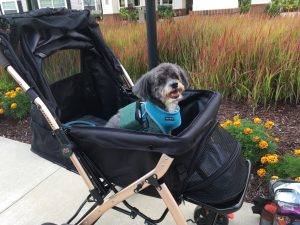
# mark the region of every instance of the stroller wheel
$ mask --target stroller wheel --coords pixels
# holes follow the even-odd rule
[[[213,225],[213,222],[216,215],[216,213],[201,206],[197,206],[194,211],[194,219],[197,225]],[[216,222],[214,225],[228,225],[229,223],[229,221],[226,215],[219,214]]]

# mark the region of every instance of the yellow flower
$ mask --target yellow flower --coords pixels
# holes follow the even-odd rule
[[[0,109],[0,115],[4,114],[5,112],[5,110],[1,108]]]
[[[17,107],[17,103],[12,103],[10,106],[11,109],[16,109]]]
[[[268,162],[268,158],[265,156],[261,157],[261,160],[260,160],[262,164],[264,164]]]
[[[12,91],[9,97],[11,98],[15,98],[17,94],[15,93],[17,92]]]
[[[251,139],[255,142],[257,142],[261,139],[260,138],[259,136],[255,136]]]
[[[18,87],[14,90],[17,90],[15,91],[19,93],[22,92],[22,88],[21,87]]]
[[[265,124],[265,128],[270,129],[274,126],[274,122],[270,121],[267,121]]]
[[[226,128],[227,127],[225,123],[221,123],[223,124],[220,124],[221,129],[222,128]]]
[[[262,123],[262,120],[260,118],[256,117],[257,118],[254,118],[253,122],[254,120],[254,123],[258,124]]]
[[[237,115],[233,117],[234,122],[235,121],[239,121],[239,115]]]
[[[240,127],[241,125],[241,124],[240,120],[238,120],[234,122],[234,126],[236,127]]]
[[[293,152],[294,155],[299,156],[300,156],[300,149],[295,149]]]
[[[253,131],[253,130],[249,128],[245,128],[244,131],[245,134],[247,135],[252,133]]]
[[[265,157],[267,158],[267,162],[271,164],[275,164],[279,161],[278,157],[280,157],[276,154],[267,154]]]
[[[295,181],[299,181],[300,183],[300,177],[296,177],[295,180]]]
[[[260,177],[264,177],[266,174],[267,173],[265,169],[261,168],[262,169],[257,170],[257,175]]]
[[[227,120],[226,122],[225,120],[225,125],[228,126],[229,126],[233,123],[232,122],[231,120]]]
[[[271,179],[279,179],[279,177],[277,176],[272,176]]]
[[[9,91],[5,93],[5,97],[9,97],[11,93],[10,91]]]
[[[277,138],[274,138],[275,143],[276,142],[279,142],[279,138],[275,137]]]
[[[269,147],[267,146],[269,146],[267,142],[263,140],[262,139],[259,143],[259,148],[261,149],[265,149]]]

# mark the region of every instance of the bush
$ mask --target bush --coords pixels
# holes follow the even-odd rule
[[[6,92],[0,96],[0,114],[13,119],[21,119],[25,117],[29,112],[30,107],[30,103],[29,99],[19,86],[17,88]]]
[[[277,144],[276,143],[277,139],[274,139],[271,132],[274,125],[273,121],[268,121],[263,124],[262,120],[258,118],[254,118],[253,122],[247,119],[240,119],[239,116],[235,116],[232,121],[228,120],[219,125],[227,130],[232,136],[240,142],[243,156],[248,159],[254,164],[256,164],[260,162],[262,156],[269,154],[274,153],[277,148]]]
[[[138,9],[137,9],[133,7],[130,7],[126,8],[121,8],[120,11],[120,15],[121,19],[126,20],[133,21],[137,22],[139,18]]]
[[[276,16],[280,14],[281,10],[281,5],[279,1],[280,0],[276,0],[274,1],[273,1],[266,7],[265,12],[271,16]]]
[[[286,179],[293,179],[293,180],[299,177],[300,177],[300,154],[298,154],[298,155],[294,153],[295,154],[286,154],[280,157],[278,157],[278,161],[275,163],[266,162],[265,165],[267,174],[267,178]],[[299,151],[300,151],[300,150],[296,150]]]
[[[265,11],[272,16],[276,16],[277,15],[281,13],[279,12],[289,12],[298,11],[300,8],[300,1],[298,0],[272,0],[272,2],[267,6]]]
[[[248,13],[250,11],[251,5],[251,0],[239,0],[240,13]]]
[[[160,5],[158,7],[158,14],[159,18],[164,19],[170,19],[172,18],[174,14],[173,11],[172,6]]]

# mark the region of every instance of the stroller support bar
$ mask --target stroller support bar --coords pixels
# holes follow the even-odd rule
[[[31,99],[38,108],[45,118],[53,131],[59,131],[60,129],[59,125],[47,107],[38,95],[34,94],[30,93],[32,94],[29,94],[29,97],[33,97],[33,99]],[[70,159],[87,186],[90,191],[91,191],[95,188],[94,187],[92,183],[87,174],[81,165],[77,157],[74,153],[70,153]],[[31,88],[30,87],[22,78],[13,67],[9,65],[6,68],[7,71],[18,84],[26,93],[30,92]]]
[[[137,187],[139,191],[140,191],[150,186],[151,185],[145,181],[149,179],[148,178],[156,175],[159,180],[167,172],[171,165],[174,159],[165,154],[163,154],[160,159],[158,163],[154,169],[119,192],[105,200],[103,204],[98,206],[89,214],[81,221],[77,225],[89,225],[93,224],[109,209],[115,206],[128,198],[136,193]],[[175,200],[166,185],[162,184],[160,189],[156,189],[160,195],[173,216],[175,220],[177,225],[185,225],[186,221],[177,204]]]

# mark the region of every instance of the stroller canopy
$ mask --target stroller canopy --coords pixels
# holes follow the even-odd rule
[[[103,97],[97,104],[106,99],[111,107],[108,111],[112,109],[115,111],[120,107],[120,101],[118,101],[122,84],[120,76],[123,72],[119,62],[110,49],[103,40],[98,24],[89,18],[89,11],[78,11],[63,9],[51,9],[47,8],[21,14],[13,14],[0,17],[0,27],[2,35],[6,36],[13,48],[11,52],[8,44],[2,43],[2,47],[5,55],[15,69],[19,72],[22,77],[30,86],[35,88],[51,109],[63,120],[68,118],[61,118],[60,112],[57,109],[57,102],[58,96],[62,93],[54,93],[57,95],[55,99],[43,74],[43,60],[55,52],[64,49],[75,49],[80,50],[80,73],[84,75],[88,74],[95,79],[85,80],[87,82],[101,83],[102,90],[98,89]],[[103,112],[103,117],[109,117],[108,113]],[[14,56],[15,51],[20,61]],[[101,103],[106,104],[106,102]]]

